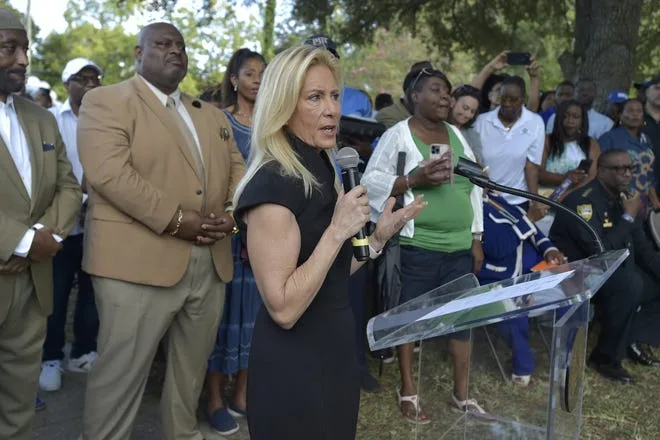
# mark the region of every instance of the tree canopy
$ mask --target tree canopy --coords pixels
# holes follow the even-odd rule
[[[137,40],[135,33],[128,31],[124,25],[128,19],[136,14],[147,12],[160,13],[161,18],[170,21],[178,27],[185,39],[190,60],[189,72],[181,86],[182,90],[194,95],[199,94],[205,87],[218,84],[224,73],[225,66],[234,51],[246,45],[253,46],[260,37],[259,24],[253,19],[246,22],[238,19],[234,5],[223,2],[221,7],[211,0],[200,0],[200,10],[192,10],[181,7],[174,2],[147,2],[140,0],[69,0],[64,16],[67,22],[67,29],[60,33],[52,33],[36,46],[32,61],[32,73],[50,84],[60,97],[66,95],[61,79],[61,73],[67,61],[78,56],[91,59],[104,69],[104,83],[111,84],[128,78],[134,74],[134,50]]]
[[[293,11],[296,19],[322,30],[333,29],[332,36],[342,42],[360,45],[367,44],[377,38],[380,27],[395,32],[410,32],[440,53],[468,53],[479,66],[503,50],[528,51],[536,55],[543,65],[543,87],[552,87],[564,77],[573,79],[581,75],[599,75],[608,80],[607,87],[629,87],[633,79],[640,80],[654,74],[660,61],[660,34],[657,30],[660,25],[660,0],[521,0],[514,3],[502,0],[295,0]],[[332,21],[341,10],[341,22]],[[596,72],[593,63],[599,63],[600,72]],[[595,56],[604,51],[605,56]],[[615,64],[624,69],[614,69]]]

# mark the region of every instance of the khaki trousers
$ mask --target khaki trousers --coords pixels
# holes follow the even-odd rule
[[[161,412],[165,440],[200,440],[204,438],[197,429],[196,409],[204,380],[208,359],[215,340],[225,298],[225,285],[216,274],[209,248],[194,246],[187,271],[181,281],[175,286],[166,288],[134,284],[106,278],[92,277],[100,323],[98,342],[98,356],[88,377],[85,401],[83,439],[88,440],[129,440],[157,348],[162,338],[167,335],[167,369],[161,401]]]
[[[0,439],[27,440],[32,438],[32,425],[35,409],[35,400],[38,389],[38,381],[40,372],[42,349],[46,333],[46,317],[42,313],[31,278],[29,270],[17,275],[0,275],[15,278],[13,289],[7,292],[0,292]]]

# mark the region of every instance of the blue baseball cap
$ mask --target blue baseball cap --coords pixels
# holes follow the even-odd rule
[[[623,91],[613,91],[608,95],[607,100],[610,102],[617,104],[622,103],[629,99],[628,94]]]

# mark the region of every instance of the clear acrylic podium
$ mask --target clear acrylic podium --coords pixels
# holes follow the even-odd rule
[[[411,342],[425,340],[418,358],[417,373],[418,394],[425,412],[431,416],[431,423],[424,425],[411,425],[410,439],[437,440],[518,439],[522,440],[579,439],[581,427],[583,382],[591,299],[605,282],[629,255],[629,251],[625,249],[605,253],[597,256],[480,287],[474,275],[467,275],[375,317],[370,320],[367,327],[367,335],[372,351]],[[447,360],[439,356],[438,346],[443,345],[445,341],[437,341],[439,336],[496,323],[518,317],[538,317],[552,330],[549,356],[550,362],[548,375],[540,374],[542,365],[538,363],[534,374],[535,390],[524,388],[515,391],[525,399],[524,409],[510,410],[506,401],[501,401],[488,417],[447,410],[454,379],[450,377],[440,378],[433,375],[433,365]],[[474,393],[474,385],[479,383],[475,367],[470,366],[470,393]]]

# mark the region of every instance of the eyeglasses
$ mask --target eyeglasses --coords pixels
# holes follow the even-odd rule
[[[614,170],[616,174],[623,175],[627,172],[632,173],[634,169],[634,165],[616,165],[612,166],[602,166],[602,168]]]
[[[432,70],[425,68],[423,68],[417,75],[411,85],[409,90],[414,90],[414,88],[422,75],[431,76],[432,74]]]
[[[430,77],[434,77],[442,79],[446,83],[448,88],[447,92],[449,93],[451,86],[447,78],[443,72],[439,70],[435,69],[423,68],[417,75],[411,85],[407,90],[413,90],[418,82],[422,77],[422,75]]]
[[[72,80],[83,85],[90,83],[94,84],[95,85],[99,85],[101,82],[102,77],[99,75],[74,75],[70,77],[70,80]]]

